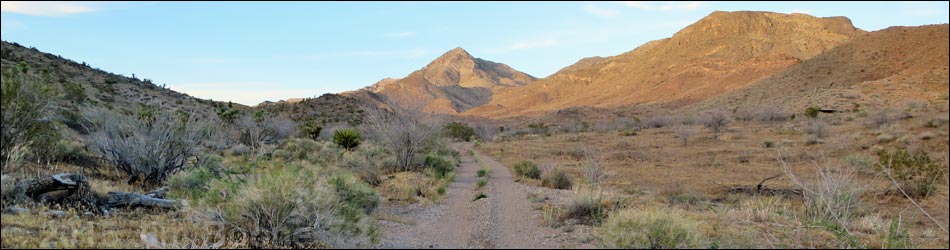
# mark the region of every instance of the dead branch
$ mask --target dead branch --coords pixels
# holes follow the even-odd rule
[[[86,176],[79,174],[61,173],[29,180],[17,184],[14,190],[15,196],[18,200],[48,203],[55,203],[80,206],[100,212],[115,208],[151,207],[166,209],[176,209],[186,205],[182,201],[164,198],[169,189],[167,186],[144,194],[119,192],[109,192],[104,198],[93,191]]]

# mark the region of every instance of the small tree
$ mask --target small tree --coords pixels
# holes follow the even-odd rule
[[[354,149],[360,145],[362,141],[362,135],[357,131],[353,129],[339,129],[334,132],[333,140],[336,144],[349,151],[350,150]]]
[[[316,119],[312,118],[310,118],[303,124],[302,129],[302,130],[306,137],[311,139],[316,141],[319,137],[323,129],[323,127],[318,123]]]
[[[731,121],[726,113],[722,111],[713,111],[706,113],[702,121],[705,127],[706,127],[713,131],[715,136],[714,139],[718,140],[722,132],[726,130]]]
[[[410,105],[408,108],[396,106],[392,112],[374,107],[363,107],[366,117],[366,123],[367,129],[373,136],[390,150],[396,157],[397,161],[397,165],[405,170],[412,170],[414,160],[421,154],[423,149],[433,143],[438,133],[438,129],[428,125],[432,123],[430,119],[422,113],[422,106],[419,104],[415,105]]]
[[[173,114],[157,113],[152,116],[134,118],[120,115],[105,110],[91,110],[83,114],[91,131],[90,142],[105,158],[112,162],[115,168],[127,174],[131,183],[143,180],[150,184],[161,184],[167,177],[186,166],[189,159],[196,154],[196,145],[208,135],[207,127],[202,124],[191,124],[183,121]]]
[[[0,106],[2,110],[2,125],[0,129],[2,133],[2,144],[0,144],[0,154],[3,161],[3,171],[6,171],[24,157],[26,153],[58,141],[58,135],[51,120],[53,106],[55,102],[56,91],[46,78],[35,76],[28,72],[29,66],[22,62],[15,70],[4,70],[2,74],[2,102]]]
[[[679,125],[673,128],[674,135],[679,139],[679,140],[682,144],[684,146],[688,145],[689,140],[694,137],[697,131],[696,132],[697,129],[693,127],[689,126],[681,125]]]

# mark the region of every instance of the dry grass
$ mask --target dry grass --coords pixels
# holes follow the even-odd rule
[[[684,208],[688,214],[704,214],[728,228],[755,228],[757,247],[792,247],[843,247],[839,238],[825,230],[801,228],[804,215],[801,201],[778,198],[759,198],[739,197],[732,201],[722,198],[723,186],[754,185],[767,178],[783,173],[775,158],[776,149],[789,153],[782,158],[790,163],[792,171],[801,179],[811,181],[817,178],[813,163],[825,157],[852,164],[859,170],[853,177],[855,181],[868,186],[861,198],[865,207],[857,211],[852,220],[862,221],[868,210],[891,219],[901,214],[915,244],[921,247],[944,247],[949,236],[923,237],[927,231],[940,230],[920,213],[912,212],[906,199],[889,192],[890,184],[867,165],[875,162],[871,156],[876,149],[911,147],[928,152],[932,158],[947,161],[948,137],[944,127],[920,126],[934,117],[945,115],[937,113],[915,113],[909,118],[895,120],[891,126],[868,128],[862,119],[847,121],[846,117],[854,114],[825,114],[822,118],[834,124],[834,133],[828,133],[822,144],[809,145],[805,131],[809,121],[802,119],[780,122],[733,122],[716,142],[713,130],[700,130],[685,147],[670,129],[642,129],[636,137],[618,136],[617,132],[594,132],[515,137],[482,145],[480,151],[496,158],[503,164],[510,165],[525,160],[560,166],[561,170],[572,176],[583,177],[587,160],[583,148],[587,147],[603,156],[602,166],[610,176],[600,184],[606,190],[620,194],[630,203],[656,203]],[[945,225],[950,223],[947,186],[945,180],[935,195],[924,200],[923,207]],[[787,178],[777,178],[764,184],[771,188],[795,188]],[[879,141],[879,135],[914,135],[900,142],[895,139]],[[856,233],[866,246],[880,245],[872,240],[875,236]],[[931,132],[936,138],[921,141],[916,135]],[[670,194],[683,194],[674,200],[689,200],[670,205]],[[740,235],[750,234],[741,230],[735,230]],[[853,231],[860,231],[861,226],[854,226]],[[769,141],[771,148],[762,146]]]

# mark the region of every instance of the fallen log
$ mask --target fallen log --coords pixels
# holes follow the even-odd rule
[[[144,194],[120,192],[109,192],[104,197],[95,192],[91,187],[86,176],[79,174],[61,173],[25,181],[17,184],[14,190],[15,197],[22,202],[26,200],[51,204],[59,204],[93,210],[97,213],[103,213],[113,208],[133,208],[140,207],[170,209],[176,209],[188,204],[182,201],[164,198],[169,191],[169,187],[163,187]]]
[[[119,192],[109,192],[106,196],[106,198],[102,200],[101,205],[107,209],[116,208],[154,207],[166,209],[176,209],[184,205],[181,201],[175,200],[156,198],[147,194],[143,194]]]

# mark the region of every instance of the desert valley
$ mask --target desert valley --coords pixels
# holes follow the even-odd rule
[[[873,31],[858,29],[847,16],[825,17],[757,11],[716,11],[672,34],[614,56],[584,58],[542,79],[456,47],[401,78],[386,78],[359,90],[250,105],[193,97],[147,80],[118,74],[6,39],[2,44],[2,248],[638,248],[661,249],[706,248],[949,248],[950,201],[948,159],[950,30],[948,24],[891,27]]]

